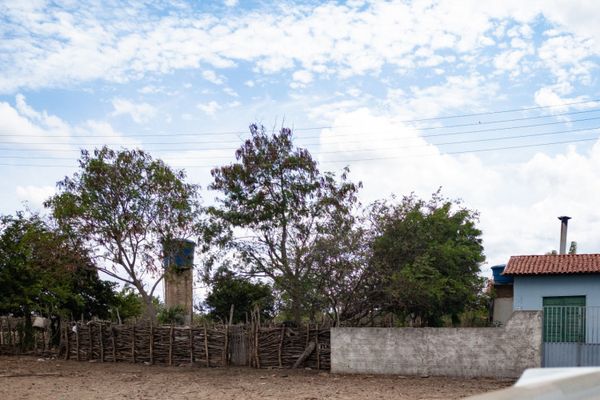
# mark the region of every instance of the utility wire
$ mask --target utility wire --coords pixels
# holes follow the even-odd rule
[[[439,146],[488,142],[517,139],[546,136],[550,136],[569,133],[586,132],[600,129],[600,126],[550,132],[546,132],[514,135],[479,139],[473,139],[457,141],[418,144],[401,146],[370,148],[349,149],[329,151],[320,151],[312,152],[313,155],[346,153],[374,151],[393,150],[434,146]],[[52,157],[24,155],[0,155],[0,159],[19,159],[54,160],[73,160],[75,157]],[[178,159],[231,159],[232,155],[226,156],[178,156]]]
[[[393,159],[418,158],[423,157],[427,157],[439,155],[450,155],[497,151],[537,147],[561,144],[567,144],[594,141],[599,140],[599,136],[589,138],[575,139],[562,141],[548,142],[532,144],[509,146],[487,148],[448,152],[442,153],[433,153],[413,155],[403,156],[378,157],[362,158],[338,160],[332,160],[320,161],[320,163],[346,163]],[[36,164],[22,164],[0,163],[0,167],[5,166],[14,167],[63,168],[76,168],[77,165]],[[173,165],[174,168],[213,168],[218,166],[214,164],[212,165]]]
[[[388,138],[380,138],[377,140],[386,142],[410,139],[433,137],[464,135],[474,133],[483,133],[546,126],[561,125],[571,123],[585,122],[599,120],[600,116],[585,118],[574,120],[568,122],[562,121],[557,121],[542,123],[518,125],[503,127],[439,133],[415,136],[409,136],[405,135]],[[163,146],[175,145],[234,144],[240,145],[240,141],[220,141],[181,141],[159,142],[145,142],[140,144],[143,146],[154,146],[158,145]],[[49,146],[60,145],[68,145],[63,143],[47,142],[22,142],[0,141],[0,144],[20,145],[25,144]],[[98,146],[107,145],[116,146],[123,145],[123,143],[73,143],[74,146]],[[337,144],[336,140],[330,141],[322,140],[322,141],[310,143],[301,143],[302,146],[330,144]],[[195,149],[197,150],[235,150],[235,149],[224,147],[210,147],[206,148]],[[344,140],[343,144],[354,143],[364,143],[365,140],[373,140],[365,135],[365,139],[352,141]],[[360,133],[356,133],[353,135],[360,135]],[[327,139],[326,135],[323,139]]]
[[[600,99],[593,99],[593,100],[565,103],[554,105],[509,109],[477,113],[463,114],[407,120],[402,120],[392,124],[393,125],[460,118],[518,112],[561,107],[575,105],[594,103],[599,103]],[[471,123],[442,126],[424,127],[419,127],[420,130],[440,129],[488,124],[511,122],[534,119],[547,118],[594,112],[599,111],[600,109],[595,109],[537,116],[533,116],[491,121],[480,121]],[[129,134],[125,137],[163,137],[186,136],[204,136],[233,135],[248,134],[247,130],[239,131],[208,131],[202,132],[180,133],[139,134],[135,133]],[[306,131],[338,128],[353,127],[350,125],[324,125],[320,126],[293,128],[292,131]],[[57,135],[52,138],[90,138],[115,137],[107,135]],[[24,135],[16,133],[7,133],[5,134],[0,134],[0,137],[48,137],[44,135]]]

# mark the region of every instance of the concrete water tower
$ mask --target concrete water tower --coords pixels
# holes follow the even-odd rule
[[[177,239],[163,243],[164,258],[163,263],[165,270],[164,284],[165,292],[165,304],[168,308],[180,305],[185,311],[185,324],[191,324],[193,312],[193,268],[195,244],[193,241]]]

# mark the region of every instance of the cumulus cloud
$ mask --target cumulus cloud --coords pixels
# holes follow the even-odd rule
[[[31,206],[38,208],[43,208],[43,202],[55,193],[55,187],[51,186],[38,186],[30,185],[22,186],[20,185],[16,187],[16,194],[18,199],[23,202],[27,202]]]
[[[87,120],[75,125],[69,123],[57,116],[44,111],[37,110],[28,104],[25,97],[20,94],[16,96],[14,106],[7,102],[0,102],[0,132],[7,132],[2,138],[16,146],[14,150],[42,151],[60,154],[66,150],[78,151],[79,147],[93,146],[101,142],[110,143],[116,145],[136,145],[140,142],[125,137],[105,121]]]
[[[206,103],[201,103],[197,104],[197,108],[204,112],[206,114],[210,116],[212,116],[223,107],[217,102],[213,100]]]
[[[522,42],[530,39],[532,31],[530,25],[542,14],[555,31],[570,32],[570,36],[546,37],[539,54],[550,68],[560,75],[564,59],[574,55],[576,61],[567,71],[582,77],[589,76],[590,65],[585,57],[600,53],[600,28],[593,17],[596,11],[593,2],[540,1],[483,1],[469,0],[458,6],[452,2],[375,2],[365,5],[328,3],[312,6],[292,5],[286,10],[261,8],[245,13],[228,17],[226,24],[218,15],[190,13],[186,7],[165,10],[124,5],[113,7],[92,3],[84,8],[66,3],[58,7],[31,4],[26,7],[18,2],[10,2],[3,10],[4,18],[0,33],[3,39],[3,50],[0,56],[0,92],[10,93],[23,88],[66,86],[99,79],[116,82],[124,82],[154,73],[162,74],[181,69],[208,67],[217,69],[234,67],[241,63],[249,63],[257,73],[270,74],[287,70],[297,73],[292,82],[297,85],[307,84],[308,74],[345,77],[377,74],[387,65],[403,72],[415,67],[440,68],[449,63],[460,62],[484,66],[488,63],[483,51],[494,44],[507,42],[513,49],[497,60],[496,67],[513,71],[529,50],[521,47]],[[212,69],[205,69],[202,76],[217,85],[224,79]],[[551,51],[556,45],[569,49],[567,54]],[[134,13],[137,24],[132,24],[129,19]]]
[[[365,203],[394,194],[400,195],[414,192],[420,196],[428,197],[441,186],[444,194],[452,198],[462,198],[465,205],[480,211],[480,226],[483,230],[485,250],[490,265],[506,262],[512,254],[542,254],[558,247],[559,225],[556,216],[569,215],[573,217],[568,239],[578,241],[580,252],[600,252],[600,230],[596,229],[600,221],[600,209],[596,206],[600,200],[600,187],[589,183],[600,181],[600,142],[595,143],[591,149],[585,150],[572,146],[563,151],[557,150],[554,156],[540,151],[520,161],[486,162],[478,153],[450,155],[425,140],[416,129],[401,124],[386,116],[376,115],[365,109],[339,114],[331,128],[322,131],[318,155],[323,170],[339,170],[346,165],[350,166],[352,179],[363,182],[364,187],[361,197]],[[390,138],[402,138],[391,142]]]
[[[112,101],[113,109],[112,116],[129,115],[133,121],[139,124],[147,122],[155,116],[157,110],[153,106],[147,103],[135,103],[129,100],[121,98],[114,98]]]
[[[225,82],[223,76],[219,75],[213,70],[206,70],[202,72],[202,77],[208,81],[216,85],[221,85]]]

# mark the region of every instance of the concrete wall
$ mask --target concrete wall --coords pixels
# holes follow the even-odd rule
[[[337,373],[358,373],[381,374],[462,376],[467,377],[483,376],[492,377],[518,377],[526,368],[541,367],[542,325],[541,312],[516,312],[504,327],[494,328],[333,328],[331,332],[331,371]]]
[[[493,309],[493,323],[500,325],[505,325],[512,315],[513,311],[513,297],[505,298],[494,298]]]
[[[515,276],[514,281],[514,310],[542,310],[543,297],[564,296],[586,296],[586,306],[600,306],[600,274],[593,275],[555,275],[533,276]]]

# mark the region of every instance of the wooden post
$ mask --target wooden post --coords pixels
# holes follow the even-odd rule
[[[295,369],[301,366],[315,349],[316,345],[314,341],[309,343],[309,344],[305,350],[298,358],[294,364],[292,368]]]
[[[190,359],[190,364],[193,364],[194,362],[194,356],[193,337],[193,330],[191,326],[190,325],[189,332],[189,341]]]
[[[12,349],[13,343],[12,329],[10,321],[10,317],[7,318],[8,332],[8,338],[9,344],[11,347]]]
[[[154,362],[154,331],[152,321],[150,324],[150,338],[149,347],[150,363],[153,364]]]
[[[224,366],[228,366],[228,345],[229,329],[229,325],[226,325],[225,328],[225,337],[223,353],[223,364]]]
[[[4,319],[0,318],[0,345],[4,345],[4,335],[3,324],[3,320]]]
[[[255,325],[255,349],[256,367],[259,368],[260,368],[260,364],[259,347],[259,335],[260,323],[259,323]]]
[[[208,342],[208,333],[206,323],[204,323],[204,344],[206,360],[206,366],[209,367],[210,367],[209,353]]]
[[[117,361],[116,350],[116,343],[115,332],[115,328],[111,326],[111,334],[112,348],[112,352],[113,362],[115,362]]]
[[[282,368],[283,366],[282,361],[283,343],[284,343],[285,331],[286,328],[284,324],[281,329],[280,338],[280,340],[278,352],[278,358],[279,368]]]
[[[89,349],[88,360],[92,360],[93,358],[93,346],[92,329],[92,325],[88,325],[88,331],[89,345]]]
[[[310,323],[307,323],[306,338],[306,346],[308,346],[310,338]]]
[[[75,324],[76,328],[75,334],[76,338],[76,357],[77,361],[80,361],[80,344],[79,329],[79,325]]]
[[[135,325],[132,326],[131,341],[131,350],[133,363],[136,363],[135,344],[135,334],[136,330],[135,329]]]
[[[68,360],[70,357],[70,345],[69,326],[67,325],[64,327],[65,335],[66,350],[65,355],[65,360]]]
[[[103,325],[104,324],[100,323],[99,328],[99,336],[100,354],[100,358],[101,362],[104,362],[104,351],[103,332]]]
[[[173,362],[173,338],[174,328],[173,324],[171,324],[169,336],[169,354],[168,365],[171,366],[172,366]]]
[[[320,368],[320,352],[319,335],[320,331],[319,330],[319,324],[317,324],[316,327],[316,333],[315,340],[316,348],[317,370],[321,369]]]

